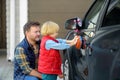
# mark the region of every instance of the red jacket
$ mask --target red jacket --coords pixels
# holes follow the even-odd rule
[[[59,50],[52,49],[48,50],[45,48],[45,44],[47,40],[52,40],[56,42],[59,42],[51,37],[47,36],[46,36],[42,38],[40,48],[40,52],[38,66],[38,71],[42,73],[49,74],[62,74],[61,69],[61,57],[59,51]]]

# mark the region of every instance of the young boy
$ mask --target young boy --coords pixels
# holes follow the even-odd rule
[[[42,80],[57,80],[57,76],[60,76],[58,77],[63,78],[63,75],[61,71],[61,57],[59,51],[59,50],[63,50],[69,48],[71,46],[75,45],[77,41],[78,37],[76,36],[75,35],[74,39],[70,40],[60,39],[56,39],[56,38],[58,34],[59,29],[59,25],[54,22],[50,21],[48,21],[44,23],[41,28],[41,35],[43,36],[41,40],[40,51],[38,66],[38,71],[42,73]]]

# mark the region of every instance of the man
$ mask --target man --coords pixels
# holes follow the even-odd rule
[[[25,38],[19,43],[15,49],[15,53],[14,64],[14,80],[39,80],[41,79],[41,75],[37,70],[37,63],[39,50],[40,36],[40,23],[38,22],[29,22],[24,25],[24,30]]]

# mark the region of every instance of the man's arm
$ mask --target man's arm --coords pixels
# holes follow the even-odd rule
[[[26,55],[24,53],[24,49],[20,47],[18,47],[17,49],[16,47],[15,54],[15,58],[17,61],[20,67],[23,71],[24,74],[26,74],[40,78],[41,78],[41,74],[37,71],[36,70],[29,67],[29,62],[27,62],[26,57]]]

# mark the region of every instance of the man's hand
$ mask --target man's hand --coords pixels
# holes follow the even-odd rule
[[[37,71],[33,69],[30,73],[29,75],[37,77],[41,79],[42,79],[42,78],[41,74]]]

